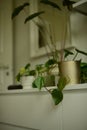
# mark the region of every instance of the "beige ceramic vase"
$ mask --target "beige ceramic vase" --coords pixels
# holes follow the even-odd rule
[[[80,61],[62,61],[64,62],[60,62],[59,65],[59,70],[60,76],[63,76],[69,79],[69,83],[67,83],[71,85],[74,84],[79,84],[80,82]]]

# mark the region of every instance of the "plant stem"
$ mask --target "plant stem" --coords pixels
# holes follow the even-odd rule
[[[48,87],[43,87],[50,93],[51,93],[49,89],[46,88]]]
[[[63,61],[63,56],[65,45],[66,40],[67,28],[67,17],[66,19],[67,16],[65,14],[63,25],[64,26],[63,29],[64,27],[63,33],[63,37],[61,45],[61,52],[60,52],[61,54],[60,57],[61,55],[60,60],[61,61]]]
[[[63,37],[61,45],[61,49],[60,54],[61,52],[60,57],[60,61],[63,61],[64,59],[64,52],[66,41],[67,35],[68,37],[67,41],[68,39],[71,44],[71,30],[70,17],[69,11],[67,9],[67,13],[66,11],[63,24],[64,27],[62,28],[64,28],[63,33]]]
[[[74,61],[76,57],[77,57],[78,53],[77,51],[73,59]]]

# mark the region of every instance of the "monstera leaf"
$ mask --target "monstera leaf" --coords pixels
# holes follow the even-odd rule
[[[51,6],[58,9],[59,10],[61,10],[61,8],[55,3],[51,1],[47,0],[41,0],[40,2],[47,5]]]
[[[29,3],[25,3],[15,8],[13,12],[11,17],[12,19],[18,15],[24,8],[24,7],[29,6]]]
[[[37,12],[30,15],[26,18],[24,23],[28,22],[29,21],[43,13],[45,12],[43,11],[39,11],[41,12]]]

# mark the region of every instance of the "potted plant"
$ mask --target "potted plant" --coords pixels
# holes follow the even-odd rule
[[[70,82],[70,78],[68,76],[60,74],[60,76],[57,86],[57,88],[49,89],[45,86],[45,82],[44,78],[43,73],[47,73],[49,74],[48,72],[50,71],[47,71],[53,69],[54,63],[53,65],[49,65],[48,69],[45,65],[44,67],[40,66],[36,68],[37,72],[36,70],[37,74],[38,72],[37,76],[33,82],[33,87],[35,88],[39,88],[39,90],[44,87],[52,96],[52,97],[54,100],[55,105],[59,104],[62,100],[63,98],[63,94],[62,92],[64,88],[66,85],[67,84]],[[66,60],[64,58],[68,56],[68,54],[72,54],[73,53],[68,50],[66,50],[67,53],[65,53],[65,39],[66,37],[64,36],[64,40],[62,41],[64,41],[61,46],[62,46],[61,51],[58,51],[55,46],[56,45],[52,43],[55,43],[52,41],[52,37],[50,34],[49,37],[51,40],[50,39],[51,43],[52,47],[53,47],[52,49],[50,61],[52,57],[53,62],[55,60],[57,65],[58,65],[64,61],[62,60]],[[45,12],[43,11],[39,11],[41,12],[36,12],[30,15],[26,18],[24,23],[26,23],[30,20],[33,20],[34,23],[39,27],[41,32],[43,33],[43,32],[40,27],[40,24],[39,24],[35,21],[33,19],[38,16],[39,16]],[[12,19],[17,15],[27,6],[29,6],[29,3],[24,3],[24,4],[14,9],[16,10],[13,11],[12,18]],[[58,5],[54,2],[47,0],[41,0],[40,2],[46,5],[49,5],[53,7],[58,10],[61,10],[59,6],[60,5]],[[68,0],[63,0],[63,5],[68,7],[69,10],[71,10],[72,6],[71,6],[73,2]],[[64,29],[65,33],[64,34],[66,33],[66,27],[65,25],[65,31]],[[47,30],[45,31],[49,34]],[[60,58],[59,60],[59,56],[60,54]],[[48,45],[49,47],[49,42]],[[80,50],[79,52],[81,52]],[[43,20],[42,21],[43,23]]]
[[[47,61],[45,65],[46,65],[50,67],[49,68],[47,67],[46,69],[46,66],[44,67],[40,67],[39,65],[39,70],[38,68],[39,73],[33,82],[32,85],[33,88],[38,88],[40,90],[43,88],[45,88],[47,92],[51,95],[55,105],[58,105],[63,99],[63,92],[62,92],[65,87],[67,84],[69,80],[65,77],[61,76],[63,77],[60,77],[58,83],[56,87],[53,86],[52,88],[50,84],[50,88],[48,87],[49,85],[46,85],[49,83],[48,79],[49,81],[48,77],[53,76],[55,75],[51,75],[49,74],[48,76],[44,76],[43,73],[47,72],[46,73],[50,70],[48,69],[52,70],[56,64],[57,63],[53,60],[55,59],[51,59]],[[51,77],[52,79],[51,84],[53,80],[53,77]],[[47,83],[46,81],[47,78]],[[50,61],[50,65],[49,63]]]
[[[56,63],[59,67],[59,77],[60,75],[57,86],[56,88],[51,88],[49,89],[45,83],[45,78],[44,80],[43,72],[46,72],[47,70],[46,68],[42,68],[42,66],[39,70],[40,75],[37,76],[33,82],[32,87],[34,88],[38,88],[40,90],[44,87],[51,95],[54,101],[55,105],[58,105],[63,99],[63,90],[67,84],[75,84],[85,82],[87,82],[87,63],[85,63],[81,62],[81,58],[80,60],[75,60],[78,55],[78,54],[82,54],[86,56],[87,56],[87,53],[82,51],[75,48],[74,49],[75,52],[70,51],[65,49],[64,52],[65,52],[64,54],[64,58],[65,60],[68,56],[73,55],[73,57],[72,61],[67,61],[67,60],[60,62],[55,61],[57,60],[52,59],[48,60],[45,65],[49,66],[48,68],[52,69],[49,71],[53,71],[52,70],[56,65]],[[69,65],[70,65],[71,68],[69,68]],[[63,68],[66,67],[65,69]],[[64,63],[64,67],[63,65]],[[66,65],[67,63],[68,65]],[[72,65],[74,66],[71,66]]]
[[[72,84],[70,85],[75,84],[81,83],[81,66],[82,62],[80,58],[79,60],[77,59],[76,59],[78,55],[78,54],[82,54],[86,56],[87,56],[87,53],[75,48],[74,49],[74,53],[73,51],[65,50],[63,51],[65,52],[64,55],[64,60],[59,62],[58,64],[59,66],[59,70],[60,76],[64,76],[70,79],[68,84]],[[74,57],[70,57],[70,60],[66,60],[66,59],[68,55],[72,55]]]
[[[56,62],[57,64],[56,60],[52,59],[47,60],[44,64],[42,64],[36,65],[36,68],[37,74],[36,78],[41,77],[43,78],[44,82],[44,86],[48,86],[47,87],[51,86],[55,86],[55,76],[52,72],[52,70],[55,68]]]
[[[32,88],[32,82],[33,82],[35,78],[36,72],[33,68],[33,71],[30,67],[30,63],[27,64],[23,67],[22,67],[16,77],[16,79],[19,83],[20,81],[20,84],[24,87],[22,88],[26,89]]]

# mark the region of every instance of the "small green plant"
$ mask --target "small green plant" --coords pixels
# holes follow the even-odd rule
[[[58,105],[63,99],[63,93],[62,92],[65,87],[68,83],[69,80],[65,78],[67,77],[60,77],[60,78],[58,82],[57,88],[52,88],[50,89],[45,86],[45,81],[43,76],[38,76],[34,81],[32,84],[33,89],[34,88],[38,88],[40,90],[43,88],[45,88],[47,92],[48,91],[50,93],[53,99],[55,105]]]
[[[67,49],[62,50],[64,51],[64,56],[63,57],[64,61],[68,59],[68,56],[73,56],[69,58],[71,59],[69,60],[74,60],[72,61],[76,60],[77,56],[80,54],[85,55],[83,56],[87,56],[87,53],[76,48],[72,48],[74,49],[71,51]],[[60,56],[61,51],[59,54]],[[80,58],[80,60],[81,60],[81,59]]]
[[[34,88],[38,88],[40,90],[43,88],[45,88],[51,95],[55,105],[58,105],[63,99],[63,92],[62,92],[65,87],[69,82],[70,79],[66,77],[61,77],[61,75],[58,81],[57,88],[53,88],[49,89],[46,85],[45,76],[48,75],[50,76],[52,73],[51,73],[52,71],[59,62],[53,58],[45,62],[45,64],[40,64],[36,65],[35,69],[33,71],[31,68],[29,63],[22,68],[20,70],[16,77],[17,81],[20,81],[20,78],[23,76],[27,76],[32,75],[36,77],[32,84],[33,89]],[[71,55],[74,57],[71,59],[75,60],[79,53],[84,55],[87,56],[87,53],[82,51],[75,48],[75,53],[72,53],[74,52],[68,50],[64,50],[65,53],[64,58],[66,58],[70,55]],[[82,63],[81,61],[81,83],[87,82],[87,63]]]
[[[87,63],[83,62],[81,64],[81,83],[87,83]]]
[[[23,67],[22,67],[16,77],[16,80],[19,81],[21,80],[19,79],[23,76],[35,76],[36,74],[36,72],[33,68],[33,70],[29,67],[31,66],[29,62],[28,64],[27,64]]]
[[[63,93],[62,92],[69,80],[69,79],[64,78],[66,77],[60,77],[59,81],[57,85],[57,88],[53,88],[49,89],[46,85],[45,82],[44,73],[47,73],[50,77],[52,69],[54,68],[57,63],[58,62],[53,59],[51,59],[47,61],[44,65],[45,66],[41,65],[38,65],[37,67],[38,75],[33,82],[32,85],[33,88],[38,88],[40,90],[43,88],[45,88],[51,95],[53,99],[55,105],[58,105],[63,99]]]

